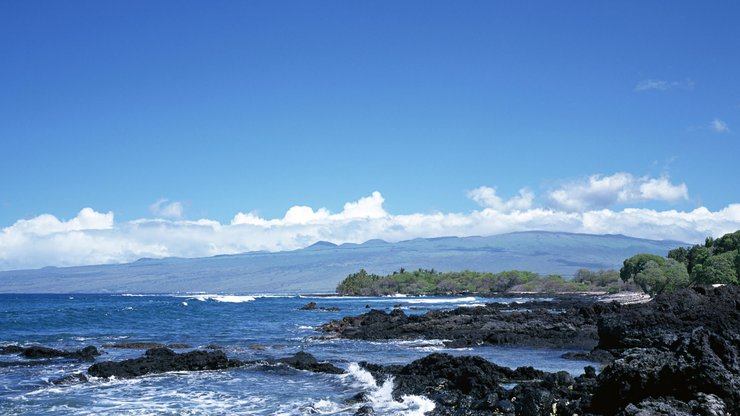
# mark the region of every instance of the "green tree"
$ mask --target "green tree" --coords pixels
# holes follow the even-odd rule
[[[712,255],[711,249],[706,246],[696,245],[689,249],[688,256],[688,260],[687,269],[690,274],[692,274],[694,269],[697,265],[701,265],[705,263],[708,258]]]
[[[680,248],[673,249],[668,252],[667,257],[675,260],[688,266],[689,258],[689,252],[690,248],[682,247],[678,247]]]
[[[697,284],[714,284],[718,283],[731,284],[738,284],[737,266],[738,258],[738,251],[729,251],[721,254],[708,257],[703,264],[696,265],[692,271],[691,277],[693,282]]]
[[[728,233],[717,239],[713,241],[712,248],[712,253],[716,255],[732,251],[736,251],[740,249],[740,230],[733,233]]]
[[[628,282],[630,279],[634,279],[636,275],[643,271],[649,262],[655,263],[659,266],[664,266],[666,259],[657,255],[652,254],[642,253],[633,256],[623,261],[623,266],[620,270],[620,277],[624,282]]]
[[[654,296],[663,293],[668,293],[681,288],[688,286],[690,279],[685,265],[673,259],[667,259],[661,264],[652,260],[648,260],[634,277],[634,281],[638,284],[643,291],[651,296]]]

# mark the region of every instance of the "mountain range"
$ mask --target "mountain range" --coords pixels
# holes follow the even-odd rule
[[[421,238],[391,243],[380,240],[371,240],[361,244],[346,243],[339,245],[321,241],[303,249],[279,252],[256,252],[200,258],[144,258],[131,263],[8,271],[0,272],[0,293],[167,293],[190,292],[239,293],[314,293],[333,292],[337,284],[346,276],[363,268],[372,273],[387,274],[402,267],[408,270],[422,268],[442,271],[469,270],[485,272],[495,272],[515,269],[571,277],[579,268],[598,269],[619,269],[624,259],[638,253],[666,254],[670,249],[688,245],[681,242],[640,239],[621,235],[598,235],[532,231],[481,237],[455,237]]]

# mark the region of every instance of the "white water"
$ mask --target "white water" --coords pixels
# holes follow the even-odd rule
[[[397,401],[392,397],[393,385],[393,379],[392,377],[385,380],[382,385],[378,386],[373,376],[368,371],[363,369],[356,363],[351,363],[348,368],[348,375],[353,381],[353,385],[362,388],[366,391],[370,404],[376,412],[388,412],[394,414],[409,416],[421,416],[435,408],[434,402],[427,398],[422,396],[412,395],[403,395],[401,401]]]

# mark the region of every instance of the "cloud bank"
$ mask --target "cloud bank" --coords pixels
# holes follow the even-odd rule
[[[689,199],[687,186],[683,184],[674,185],[665,177],[658,178],[642,177],[638,178],[628,173],[620,172],[609,176],[593,175],[585,180],[568,183],[549,193],[549,197],[554,206],[569,211],[580,211],[605,208],[615,205],[631,204],[649,201],[678,202]]]
[[[508,199],[500,196],[494,188],[484,186],[471,190],[466,195],[481,207],[466,213],[421,213],[397,215],[385,211],[383,196],[378,192],[345,204],[341,212],[334,213],[327,209],[298,206],[290,207],[282,218],[266,219],[252,212],[238,212],[228,224],[206,218],[195,221],[179,219],[183,212],[175,209],[170,217],[116,222],[113,212],[101,213],[89,208],[82,209],[76,217],[65,221],[48,214],[18,221],[0,231],[0,270],[107,263],[129,262],[144,257],[198,257],[258,250],[276,251],[298,249],[320,240],[360,243],[375,238],[396,241],[419,237],[489,235],[516,231],[539,230],[602,234],[623,234],[637,237],[698,242],[709,236],[717,236],[740,229],[740,202],[716,211],[701,207],[688,211],[647,209],[634,207],[614,209],[613,206],[650,201],[675,202],[689,199],[686,184],[672,184],[668,178],[636,177],[625,172],[608,176],[597,175],[563,185],[545,194],[542,206],[535,206],[536,194],[526,188]],[[162,201],[158,209],[167,208],[167,201]]]

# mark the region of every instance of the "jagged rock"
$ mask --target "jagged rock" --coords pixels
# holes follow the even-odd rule
[[[608,351],[599,348],[595,348],[594,350],[587,352],[570,352],[562,354],[562,358],[577,360],[582,360],[589,361],[597,363],[606,364],[612,362],[614,359],[614,355]]]
[[[268,349],[268,347],[263,345],[251,345],[247,347],[248,349],[256,351],[264,351]]]
[[[599,320],[600,347],[609,349],[618,358],[599,375],[593,397],[591,410],[598,413],[614,414],[620,411],[636,411],[642,409],[637,405],[648,399],[671,397],[684,403],[689,403],[701,394],[710,394],[720,399],[731,414],[740,414],[740,311],[738,307],[740,288],[730,285],[721,287],[698,287],[656,297],[652,302],[622,308],[618,314],[607,314]],[[648,410],[658,412],[660,406],[676,405],[662,402],[659,407],[654,402]]]
[[[592,349],[597,343],[597,319],[603,311],[617,308],[608,304],[596,304],[585,299],[574,298],[558,305],[564,309],[562,313],[552,313],[553,303],[541,302],[532,303],[530,310],[510,312],[506,311],[507,305],[492,304],[477,308],[460,308],[449,311],[431,311],[423,315],[407,315],[400,309],[396,308],[389,313],[379,310],[372,310],[362,315],[335,320],[321,326],[321,331],[337,334],[343,338],[371,340],[392,339],[448,339],[447,346],[454,347],[465,347],[477,345],[522,345],[548,347]]]
[[[425,315],[406,316],[399,308],[390,313],[374,310],[362,315],[328,323],[322,328],[349,339],[420,338],[455,339],[454,344],[508,342],[532,345],[530,337],[541,331],[547,345],[558,345],[556,339],[573,335],[578,319],[587,327],[598,321],[599,348],[578,358],[588,358],[611,363],[597,376],[595,368],[587,366],[582,375],[574,378],[566,372],[546,373],[531,368],[505,369],[478,357],[453,357],[446,354],[433,354],[404,366],[359,363],[380,382],[389,377],[395,378],[393,394],[396,399],[405,394],[421,394],[433,400],[437,406],[431,415],[481,415],[485,414],[522,415],[692,415],[711,416],[740,415],[740,287],[730,285],[716,288],[698,287],[660,296],[648,303],[631,305],[595,304],[591,307],[565,308],[566,312],[555,314],[547,312],[501,314],[495,307],[430,312]],[[518,382],[510,392],[500,387],[500,383]]]
[[[0,347],[0,354],[4,355],[11,354],[18,354],[24,351],[25,348],[17,345],[6,345],[8,346],[4,346]]]
[[[355,412],[355,416],[370,416],[375,415],[375,412],[373,407],[369,405],[363,405]]]
[[[71,384],[82,383],[88,382],[88,378],[84,374],[80,373],[77,373],[69,375],[63,377],[52,380],[51,381],[52,384],[59,385]]]
[[[81,349],[72,351],[66,350],[61,350],[43,346],[37,346],[23,347],[13,345],[2,347],[2,354],[18,354],[24,358],[33,359],[66,358],[76,359],[84,361],[93,361],[100,353],[95,346],[88,346]]]
[[[318,310],[332,312],[340,311],[340,308],[336,307],[320,307],[314,302],[310,302],[298,309],[303,310]]]
[[[166,344],[151,342],[127,342],[125,343],[121,343],[105,344],[101,346],[104,348],[131,349],[152,349],[157,348],[180,349],[188,349],[193,347],[191,345],[182,343]]]
[[[311,354],[303,352],[298,352],[292,357],[282,358],[274,361],[276,362],[284,364],[299,370],[304,370],[314,372],[333,374],[343,374],[345,371],[329,363],[321,363]]]
[[[191,371],[218,370],[243,365],[240,361],[228,359],[222,351],[194,351],[178,354],[168,348],[154,348],[146,351],[143,357],[116,362],[112,361],[103,362],[95,364],[88,369],[88,375],[105,378],[114,377],[121,379],[134,378],[142,375],[175,371]]]

